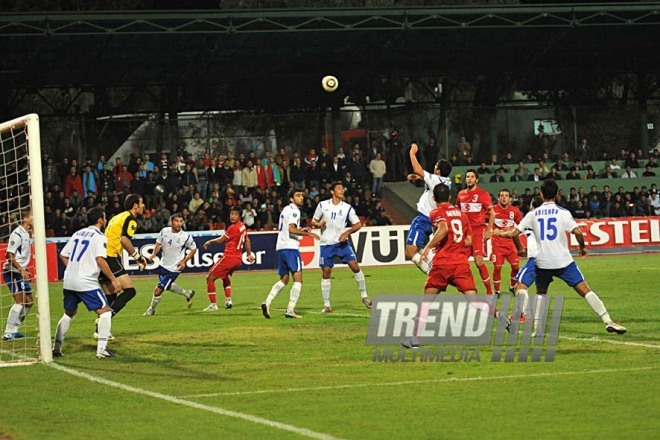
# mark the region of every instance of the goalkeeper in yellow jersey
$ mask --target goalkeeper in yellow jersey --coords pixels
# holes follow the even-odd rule
[[[142,271],[147,264],[147,260],[137,252],[131,241],[137,229],[137,217],[144,212],[145,207],[142,197],[138,194],[130,194],[125,197],[124,206],[125,210],[111,218],[104,232],[107,238],[107,263],[122,288],[121,294],[115,294],[110,281],[101,273],[99,281],[105,293],[111,308],[113,317],[121,311],[131,299],[135,298],[136,292],[131,279],[122,264],[122,250],[126,250],[136,262]],[[95,339],[98,333],[94,333]]]

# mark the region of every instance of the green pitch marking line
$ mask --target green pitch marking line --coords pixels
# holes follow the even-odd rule
[[[309,438],[321,440],[338,440],[337,438],[328,434],[316,432],[308,429],[247,414],[185,400],[181,398],[130,386],[117,382],[95,376],[67,367],[55,363],[47,364],[55,369],[84,379],[130,392],[143,395],[173,403],[225,416],[232,417],[282,430],[288,431]]]
[[[400,386],[422,384],[430,384],[452,382],[469,382],[536,378],[561,376],[618,373],[660,369],[660,366],[655,367],[644,367],[621,369],[609,369],[574,371],[569,371],[550,373],[541,373],[499,376],[455,378],[436,379],[409,381],[374,383],[366,383],[313,387],[261,390],[232,392],[185,395],[179,398],[191,398],[248,395],[275,393],[281,393],[331,390],[370,387],[395,386]]]

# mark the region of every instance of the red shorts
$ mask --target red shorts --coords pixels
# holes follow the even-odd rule
[[[475,256],[479,255],[486,256],[485,247],[485,238],[484,240],[485,229],[484,229],[473,232],[472,239],[472,255]]]
[[[494,246],[489,259],[493,262],[494,266],[503,266],[506,261],[513,266],[519,266],[519,259],[516,248],[506,247],[498,247]]]
[[[460,292],[473,291],[477,291],[468,262],[454,265],[433,265],[426,282],[425,288],[434,288],[440,291],[445,291],[448,285],[455,286]]]
[[[223,257],[214,264],[208,273],[215,277],[221,279],[225,278],[229,275],[233,274],[234,271],[240,267],[242,263],[242,259],[239,257],[231,258],[227,258]]]

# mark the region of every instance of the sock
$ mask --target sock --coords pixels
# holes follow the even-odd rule
[[[511,269],[509,289],[514,289],[517,283],[515,280],[515,278],[517,275],[519,271],[519,266],[512,266]]]
[[[265,301],[264,301],[268,307],[272,302],[279,294],[280,292],[286,285],[280,280],[273,285],[269,294]]]
[[[360,270],[359,272],[355,273],[354,272],[354,277],[360,291],[361,296],[362,298],[367,297],[366,284],[364,273]]]
[[[496,292],[500,292],[501,282],[501,271],[502,267],[500,266],[494,266],[493,275],[493,283],[494,291]],[[480,270],[480,275],[481,273],[481,268]]]
[[[331,284],[331,280],[329,279],[322,279],[321,282],[321,288],[324,307],[330,307],[330,300]]]
[[[152,298],[151,306],[151,309],[155,310],[159,303],[162,297],[162,294],[158,296],[154,295]]]
[[[544,303],[549,300],[546,294],[536,294],[536,302],[534,316],[533,331],[536,332],[541,315],[542,309],[546,319],[547,315],[546,307],[544,307]]]
[[[520,301],[520,310],[521,316],[526,316],[526,315],[529,299],[528,291],[525,289],[521,289],[515,292],[516,298],[514,299]],[[514,310],[514,314],[515,314],[517,310],[515,308]]]
[[[116,315],[125,307],[128,302],[134,298],[136,294],[136,290],[133,288],[125,289],[123,293],[117,296],[117,297],[113,302],[111,306],[112,310],[112,316]]]
[[[187,296],[187,291],[180,286],[173,282],[168,290],[176,294],[178,294],[183,296]]]
[[[73,318],[72,318],[65,314],[64,313],[57,325],[54,345],[53,350],[58,352],[61,351],[61,347],[63,343],[65,336],[69,329]]]
[[[25,320],[26,317],[29,313],[32,307],[32,305],[29,306],[25,305],[24,305],[22,310],[19,316],[19,319],[21,323]]]
[[[412,258],[411,260],[419,269],[421,271],[425,274],[428,275],[428,274],[430,270],[430,266],[427,260],[422,260],[421,255],[420,253],[416,253]]]
[[[100,353],[106,350],[107,344],[111,329],[112,316],[113,316],[111,312],[105,312],[99,315],[98,330],[97,353]]]
[[[115,293],[111,294],[106,294],[107,302],[110,307],[111,309],[113,304],[117,297],[117,294],[113,294]]]
[[[20,314],[22,313],[23,305],[21,304],[13,304],[10,310],[7,321],[6,325],[5,334],[10,334],[18,331],[18,329],[21,323],[20,318]]]
[[[212,305],[217,303],[216,290],[215,281],[207,280],[207,290],[209,299]]]
[[[231,281],[229,277],[229,276],[226,277],[222,279],[223,282],[224,294],[226,298],[227,299],[231,300]]]
[[[297,302],[301,292],[302,287],[302,283],[300,282],[294,282],[292,288],[290,292],[290,298],[287,309],[289,311],[294,311]]]
[[[493,290],[491,286],[489,274],[488,269],[485,264],[480,265],[482,266],[478,266],[478,269],[483,283],[486,288],[486,293],[490,295],[493,294]]]
[[[584,297],[594,312],[602,319],[605,324],[612,322],[612,321],[606,309],[604,304],[595,292],[589,291]]]

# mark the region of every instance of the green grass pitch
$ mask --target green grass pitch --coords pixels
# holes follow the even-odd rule
[[[534,438],[654,438],[660,430],[660,318],[659,283],[660,254],[644,255],[592,257],[577,262],[593,290],[602,298],[613,318],[629,328],[627,335],[609,335],[583,299],[558,280],[551,284],[550,292],[566,294],[555,363],[491,363],[491,346],[481,349],[481,362],[437,363],[373,363],[374,348],[365,345],[368,317],[349,269],[339,267],[333,272],[332,303],[336,313],[321,316],[320,271],[305,271],[302,295],[297,309],[305,318],[296,321],[283,318],[290,285],[273,304],[271,321],[263,318],[259,306],[278,277],[274,272],[239,272],[233,277],[234,309],[202,312],[207,303],[204,275],[181,275],[179,284],[198,291],[193,309],[188,310],[182,297],[166,292],[154,317],[142,316],[150,301],[156,277],[135,278],[138,295],[113,322],[117,358],[98,360],[94,357],[93,314],[81,307],[63,347],[65,357],[55,362],[67,371],[43,365],[0,369],[0,439],[102,439],[339,438],[506,438],[530,435]],[[413,266],[364,268],[369,294],[421,293],[425,277]],[[61,284],[53,283],[50,291],[53,330],[61,314]],[[217,296],[222,303],[221,282]]]

